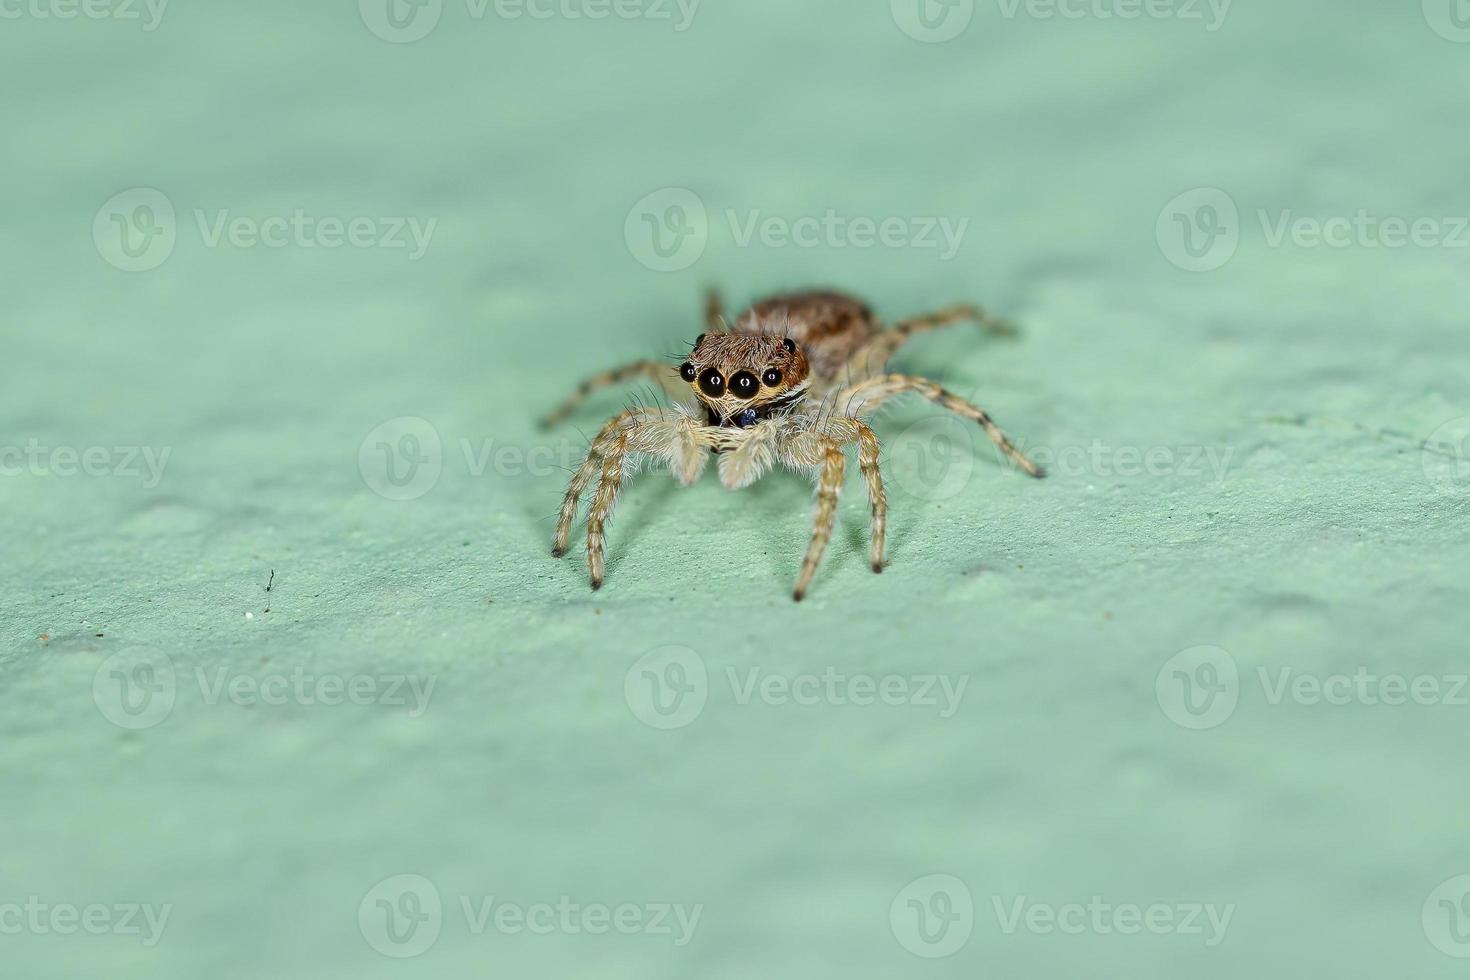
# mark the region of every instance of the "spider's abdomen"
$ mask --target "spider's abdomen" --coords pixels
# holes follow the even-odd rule
[[[855,352],[878,331],[878,325],[870,308],[860,300],[844,294],[828,291],[811,291],[769,297],[758,301],[737,317],[733,327],[735,333],[769,334],[793,338],[805,351],[816,381],[834,381]]]

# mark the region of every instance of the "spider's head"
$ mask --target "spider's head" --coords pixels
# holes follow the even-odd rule
[[[680,367],[681,376],[710,415],[711,423],[746,427],[800,398],[807,388],[810,369],[805,355],[793,340],[776,336],[757,334],[707,333],[699,337],[688,359]]]

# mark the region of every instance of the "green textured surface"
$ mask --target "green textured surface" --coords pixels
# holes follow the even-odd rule
[[[1204,20],[1054,18],[983,0],[965,32],[943,44],[910,39],[882,2],[706,2],[691,21],[475,18],[454,0],[428,37],[401,45],[373,36],[352,3],[178,3],[158,22],[38,18],[35,3],[0,23],[3,309],[0,656],[0,972],[17,978],[380,977],[1448,977],[1462,974],[1470,916],[1452,912],[1469,868],[1464,692],[1470,504],[1465,463],[1467,249],[1271,242],[1278,215],[1431,218],[1448,239],[1466,213],[1464,100],[1470,56],[1443,4],[1236,3],[1215,31]],[[580,556],[549,558],[550,518],[583,439],[573,427],[546,437],[530,424],[584,373],[687,342],[707,281],[739,301],[777,289],[825,283],[860,291],[889,319],[972,298],[1020,319],[1023,338],[993,342],[961,329],[917,341],[898,362],[974,396],[1026,444],[1059,457],[1052,479],[1035,484],[1000,465],[985,442],[913,405],[880,418],[891,497],[890,568],[869,572],[862,484],[850,477],[833,546],[805,604],[787,598],[810,527],[810,487],[784,474],[737,494],[645,475],[629,489],[611,529],[608,585],[594,597]],[[428,249],[210,246],[195,217],[292,215],[437,220]],[[724,212],[793,220],[831,210],[846,217],[969,221],[956,255],[928,248],[739,245]],[[701,906],[693,937],[477,929],[461,907],[498,902]],[[665,275],[638,262],[624,235],[634,202],[667,187],[691,188],[709,210],[709,247],[691,267]],[[1230,908],[1226,934],[1124,935],[1089,911],[1078,935],[1002,924],[1019,898],[1045,909],[1094,899],[1113,905]],[[750,670],[759,677],[848,676],[966,684],[957,707],[741,699]],[[163,191],[177,212],[175,250],[157,269],[127,273],[107,263],[108,199],[137,186]],[[434,682],[426,708],[213,697],[221,678],[249,687],[298,675],[355,683]],[[402,873],[425,877],[444,902],[437,941],[414,958],[385,957],[375,886]],[[438,483],[410,501],[385,500],[374,427],[405,416],[426,419],[442,445]],[[1196,188],[1222,188],[1240,211],[1238,252],[1219,269],[1188,273],[1169,261],[1173,212],[1204,220]],[[668,644],[707,670],[703,711],[672,731],[649,727],[639,658]],[[910,882],[937,873],[961,880],[976,910],[969,940],[944,959],[913,936]],[[1278,679],[1362,672],[1439,680],[1434,704],[1273,698]],[[32,897],[52,909],[135,903],[170,911],[158,943],[114,925],[98,936],[16,921]],[[1236,709],[1222,724],[1190,731],[1176,671],[1208,680],[1186,651],[1206,644]],[[117,672],[141,684],[154,665],[151,728],[118,727]],[[127,446],[169,455],[159,481],[130,472]],[[103,475],[64,475],[67,451],[95,448]],[[576,419],[586,432],[621,403],[609,392]],[[16,472],[13,449],[47,449]]]

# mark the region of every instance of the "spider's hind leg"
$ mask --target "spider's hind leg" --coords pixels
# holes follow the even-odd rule
[[[718,288],[710,287],[705,291],[704,320],[707,328],[711,331],[723,332],[727,330],[727,325],[724,317],[722,296]]]
[[[916,335],[967,321],[975,322],[987,333],[994,336],[1015,336],[1018,331],[1012,323],[989,313],[981,307],[971,304],[962,304],[942,309],[933,313],[903,320],[886,330],[880,331],[853,354],[848,363],[849,376],[860,377],[874,370],[880,370],[901,347]]]
[[[581,382],[574,392],[539,423],[544,428],[550,428],[561,423],[580,407],[592,394],[601,389],[642,377],[660,384],[666,392],[677,397],[687,394],[687,387],[682,384],[675,367],[663,362],[644,360],[630,363],[592,376]]]

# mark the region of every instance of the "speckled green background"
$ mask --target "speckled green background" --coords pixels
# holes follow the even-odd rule
[[[1223,18],[1184,0],[1130,20],[1126,0],[1050,7],[962,1],[928,42],[907,0],[706,0],[686,28],[673,4],[627,3],[601,21],[573,0],[545,20],[444,0],[435,29],[405,44],[369,2],[172,2],[159,20],[61,18],[63,0],[28,0],[0,18],[0,331],[0,528],[0,972],[17,978],[770,977],[1453,977],[1470,941],[1465,706],[1470,476],[1465,233],[1469,44],[1446,3],[1235,2]],[[706,282],[737,300],[822,283],[859,291],[890,319],[969,298],[1016,316],[1026,333],[1010,342],[959,330],[917,341],[898,362],[977,399],[1056,471],[1036,484],[1000,465],[986,442],[914,405],[879,418],[891,495],[890,568],[868,571],[862,483],[851,476],[834,543],[806,604],[788,598],[810,525],[811,488],[785,474],[738,494],[647,475],[629,489],[611,530],[608,585],[594,596],[581,557],[549,558],[550,516],[586,433],[635,392],[609,393],[551,436],[531,424],[584,373],[692,339]],[[794,224],[829,212],[846,219],[968,222],[954,256],[912,241],[865,248],[852,228],[805,245],[734,235],[726,213]],[[282,248],[207,237],[221,213],[256,224],[298,212],[390,233],[396,217],[437,222],[423,256],[289,233]],[[495,904],[700,908],[688,943],[646,919],[602,936],[560,919],[546,935],[465,916],[493,896]],[[136,187],[159,191],[175,211],[172,252],[156,267],[128,273],[114,216],[148,225]],[[1334,245],[1274,234],[1281,216],[1322,220],[1359,214],[1428,223],[1402,248],[1358,227]],[[653,270],[643,213],[694,232],[670,273]],[[1388,705],[1366,676],[1397,675],[1436,695]],[[1181,927],[1191,902],[1230,910],[1223,937]],[[681,681],[686,699],[669,719],[652,708],[650,676]],[[293,687],[327,679],[373,703],[326,705]],[[170,911],[152,945],[114,906]],[[953,712],[918,696],[927,676],[966,686]],[[1183,249],[1181,221],[1220,235],[1197,262]],[[1125,934],[1128,907],[1176,926]],[[98,903],[102,936],[63,929]],[[915,696],[858,704],[866,683]],[[167,455],[156,486],[133,452]],[[405,678],[434,687],[415,710]],[[1034,925],[1004,928],[1018,900]],[[1347,696],[1314,704],[1312,682]]]

